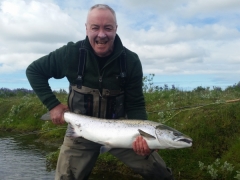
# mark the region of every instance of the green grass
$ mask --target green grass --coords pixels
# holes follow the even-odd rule
[[[240,144],[240,101],[228,103],[228,100],[238,99],[240,96],[240,89],[237,85],[236,87],[229,87],[225,90],[213,89],[198,87],[192,91],[181,91],[177,89],[166,89],[168,90],[154,88],[150,91],[146,89],[145,93],[146,107],[149,119],[154,121],[161,122],[180,131],[181,132],[190,136],[193,140],[193,144],[192,148],[168,150],[160,150],[159,153],[166,163],[173,171],[176,179],[193,179],[197,180],[208,179],[233,179],[239,175],[240,167],[240,158],[239,154]],[[55,126],[50,122],[43,121],[39,120],[42,114],[46,113],[47,109],[45,108],[34,94],[20,95],[5,97],[0,97],[0,129],[4,130],[21,132],[19,133],[37,131],[40,140],[52,144],[54,141],[56,146],[60,147],[65,131],[66,125],[62,126]],[[135,178],[140,179],[131,170],[112,156],[108,154],[102,154],[99,158],[95,167],[93,173],[108,170],[112,172],[121,170],[126,174],[131,175]],[[48,163],[51,168],[55,168],[58,151],[48,154]],[[66,93],[56,93],[57,97],[64,103],[66,103],[67,97]],[[224,164],[229,167],[233,167],[232,171],[223,168]],[[204,163],[204,168],[200,169],[199,162]],[[214,164],[219,158],[219,166]],[[215,170],[218,173],[214,174]]]
[[[229,88],[223,91],[219,91],[206,89],[196,89],[190,92],[175,90],[161,91],[145,94],[147,106],[147,110],[149,113],[149,118],[155,121],[162,122],[190,136],[193,140],[193,146],[188,149],[164,150],[158,151],[163,158],[168,166],[172,168],[176,179],[214,179],[215,177],[211,176],[208,171],[201,171],[198,162],[200,161],[210,166],[218,157],[222,162],[222,163],[227,162],[234,166],[233,172],[229,173],[218,169],[218,175],[215,179],[233,179],[234,177],[240,169],[240,156],[238,155],[240,143],[239,134],[240,136],[240,102],[226,103],[228,100],[237,99],[240,97],[240,88],[237,87],[233,88]]]

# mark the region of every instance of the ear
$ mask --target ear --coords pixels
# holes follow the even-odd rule
[[[88,34],[87,31],[87,23],[85,23],[86,32],[86,36]]]

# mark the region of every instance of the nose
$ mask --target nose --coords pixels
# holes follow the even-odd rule
[[[98,34],[98,37],[101,38],[105,38],[106,36],[105,32],[102,30],[100,30]]]

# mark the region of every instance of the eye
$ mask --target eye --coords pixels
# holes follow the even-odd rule
[[[108,26],[104,28],[106,29],[104,30],[108,31],[112,31],[114,29],[112,27]]]
[[[92,27],[91,29],[92,31],[96,31],[100,28],[96,27]]]
[[[173,132],[173,135],[177,136],[181,136],[183,134],[179,132]]]

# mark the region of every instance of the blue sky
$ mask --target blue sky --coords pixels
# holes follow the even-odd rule
[[[31,62],[65,44],[70,41],[75,42],[85,38],[85,23],[88,10],[91,6],[97,3],[104,3],[109,5],[115,9],[117,17],[118,27],[118,33],[124,45],[131,50],[137,53],[141,59],[144,75],[155,74],[154,81],[156,85],[163,86],[166,84],[170,86],[174,85],[179,88],[185,90],[196,88],[198,86],[208,87],[212,88],[214,86],[225,88],[239,82],[240,78],[240,0],[193,0],[175,0],[169,1],[149,0],[121,0],[117,1],[107,0],[35,0],[0,0],[0,88],[3,87],[12,89],[19,88],[24,88],[31,89],[25,75],[25,69]],[[60,80],[51,79],[50,84],[53,90],[68,89],[68,83],[66,79]]]

